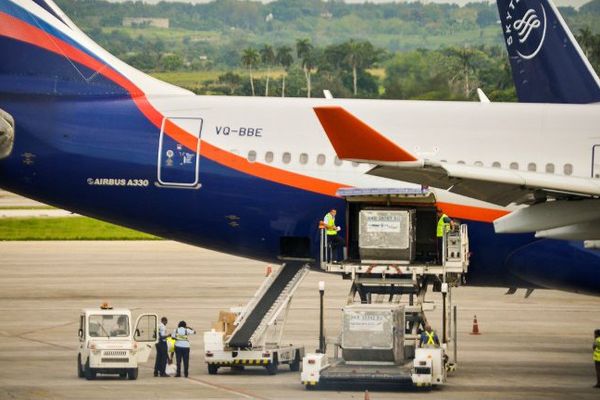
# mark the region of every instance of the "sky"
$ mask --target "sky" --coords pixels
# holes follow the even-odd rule
[[[558,6],[572,6],[577,8],[590,0],[554,0],[554,3]],[[427,0],[422,2],[439,3],[456,3],[460,5],[463,5],[467,3],[476,1],[478,0]],[[162,0],[165,1],[173,1],[193,3],[207,3],[215,0]],[[388,3],[396,1],[401,2],[397,0],[368,0],[368,2],[373,3]],[[345,0],[346,3],[362,3],[367,2],[364,0]],[[149,3],[156,3],[161,0],[142,0]],[[274,0],[255,0],[265,3],[268,3]],[[124,0],[108,0],[111,1],[126,1]]]

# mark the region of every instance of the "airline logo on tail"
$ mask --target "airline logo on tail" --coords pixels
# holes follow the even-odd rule
[[[536,6],[530,7],[520,0],[511,0],[505,12],[504,33],[507,46],[510,50],[512,47],[516,53],[522,58],[528,60],[534,58],[539,52],[543,45],[546,34],[546,29],[547,23],[546,12],[542,4],[538,3]]]

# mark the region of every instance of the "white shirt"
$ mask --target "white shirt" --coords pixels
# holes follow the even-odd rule
[[[191,334],[195,334],[195,331],[191,329],[182,327],[177,327],[179,328],[176,328],[171,336],[176,339],[175,347],[186,348],[190,348],[190,344],[188,340],[187,339],[183,340],[177,339],[177,335],[184,336],[186,337]]]

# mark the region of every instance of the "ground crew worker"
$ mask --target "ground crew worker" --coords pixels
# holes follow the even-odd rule
[[[166,317],[162,317],[159,325],[158,336],[158,341],[155,346],[156,348],[156,357],[154,369],[154,376],[156,377],[160,375],[162,377],[167,377],[166,371],[167,357],[168,357],[167,350],[167,345],[166,340],[169,335],[167,334],[166,325],[168,321]]]
[[[439,339],[436,333],[432,329],[430,325],[426,323],[424,331],[421,331],[419,347],[438,347],[440,344]]]
[[[337,262],[338,257],[338,248],[344,246],[344,240],[337,234],[341,229],[340,227],[335,225],[335,218],[337,211],[333,208],[324,216],[324,221],[326,233],[327,245],[331,250],[331,262]]]
[[[593,359],[595,363],[595,366],[597,381],[596,385],[593,387],[597,388],[600,388],[600,329],[596,329],[594,333],[595,333],[595,339],[593,347]]]
[[[444,234],[451,230],[451,225],[452,221],[447,215],[442,212],[444,211],[437,209],[437,216],[438,218],[436,234],[437,238],[437,247],[438,263],[442,265],[443,256],[442,251],[443,253],[443,240]]]
[[[185,321],[179,321],[178,328],[173,331],[172,337],[176,339],[175,346],[175,353],[176,357],[177,367],[176,377],[181,377],[181,363],[183,360],[184,368],[184,375],[187,379],[188,376],[189,366],[190,342],[189,344],[188,335],[197,333],[191,328],[188,328]]]

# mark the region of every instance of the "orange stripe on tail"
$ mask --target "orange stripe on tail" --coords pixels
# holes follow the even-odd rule
[[[354,116],[343,108],[338,106],[324,106],[320,107],[315,107],[314,110],[338,156],[343,159],[386,161],[416,161],[417,159],[409,153]]]

